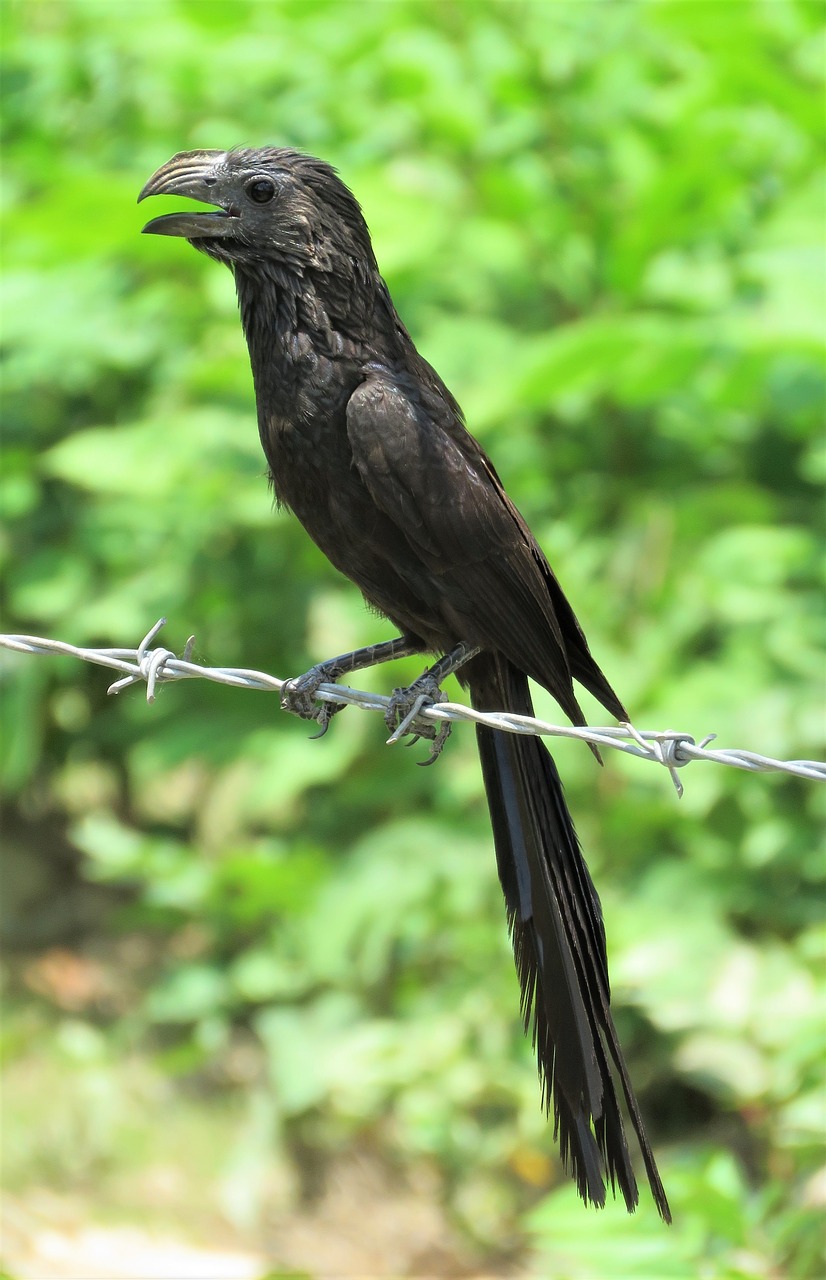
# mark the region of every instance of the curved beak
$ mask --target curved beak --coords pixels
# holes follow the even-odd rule
[[[150,196],[161,195],[178,195],[196,199],[219,207],[207,212],[189,211],[162,215],[151,220],[142,229],[142,233],[179,236],[189,239],[224,237],[235,234],[234,222],[239,216],[230,203],[224,201],[220,194],[220,183],[217,170],[220,160],[225,159],[226,153],[217,149],[176,154],[155,172],[139,193],[138,202]]]

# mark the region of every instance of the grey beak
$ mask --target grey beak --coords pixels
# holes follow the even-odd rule
[[[143,227],[143,233],[179,236],[189,239],[224,237],[235,234],[236,229],[233,225],[238,216],[229,204],[224,205],[218,189],[219,183],[216,173],[217,161],[226,155],[225,151],[210,150],[178,153],[156,171],[144,186],[138,197],[138,202],[155,195],[179,195],[199,200],[220,207],[207,212],[189,211],[162,215],[153,219]]]

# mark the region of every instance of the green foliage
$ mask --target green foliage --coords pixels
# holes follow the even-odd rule
[[[149,0],[133,8],[92,0],[6,4],[3,554],[7,628],[90,644],[132,645],[161,613],[172,619],[163,642],[177,648],[193,630],[204,662],[298,673],[316,659],[389,635],[266,494],[248,367],[229,276],[180,244],[140,237],[135,197],[146,177],[175,150],[275,141],[330,158],[362,201],[394,299],[421,348],[445,376],[565,583],[597,654],[641,726],[674,726],[780,757],[818,755],[822,728],[816,486],[823,480],[823,185],[817,168],[823,11],[805,0],[728,3],[279,3]],[[446,1210],[471,1247],[491,1260],[534,1246],[542,1275],[739,1277],[819,1274],[816,1209],[822,1201],[822,1059],[821,802],[814,784],[694,765],[678,808],[664,774],[613,758],[599,774],[581,748],[560,747],[563,777],[605,908],[619,1024],[659,1151],[677,1225],[666,1234],[650,1213],[586,1215],[558,1170],[516,1014],[516,991],[471,734],[458,729],[437,769],[420,771],[405,752],[384,752],[381,723],[351,710],[316,744],[266,696],[196,683],[163,689],[152,709],[135,692],[107,701],[105,675],[67,660],[4,660],[5,785],[13,850],[10,917],[31,921],[30,945],[70,940],[83,952],[105,947],[119,993],[79,1003],[70,1026],[58,1019],[41,1067],[46,1082],[62,1062],[71,1102],[7,1162],[23,1183],[48,1174],[64,1185],[118,1163],[136,1122],[105,1119],[129,1085],[117,1053],[150,1056],[174,1088],[220,1086],[249,1111],[226,1148],[224,1212],[241,1222],[240,1204],[263,1205],[267,1161],[291,1176],[364,1143],[405,1174],[432,1169]],[[30,864],[65,866],[67,847],[108,909],[84,928],[31,895]],[[90,1088],[103,1099],[94,1134],[66,1137]],[[410,662],[364,679],[378,689],[418,674]],[[36,1052],[26,1033],[8,1049],[14,1063]]]

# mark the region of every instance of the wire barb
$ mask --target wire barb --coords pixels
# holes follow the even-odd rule
[[[530,717],[502,712],[479,712],[461,704],[443,702],[417,707],[416,719],[430,721],[442,731],[452,722],[468,721],[506,732],[576,739],[656,762],[668,770],[679,796],[684,792],[676,771],[694,760],[705,760],[752,772],[781,772],[818,781],[826,781],[826,762],[807,760],[784,761],[739,749],[708,749],[716,735],[711,733],[698,742],[689,734],[677,731],[641,731],[629,724],[613,727],[587,727],[559,726]],[[0,635],[0,648],[27,654],[68,656],[124,673],[107,690],[113,695],[132,685],[145,682],[147,702],[154,703],[157,685],[183,679],[205,679],[230,686],[280,693],[287,681],[256,670],[199,666],[191,661],[195,638],[189,636],[181,659],[166,648],[149,648],[167,621],[163,617],[148,631],[136,649],[114,648],[84,648],[60,641],[26,635]],[[387,713],[393,698],[328,683],[320,684],[315,696],[321,701]]]

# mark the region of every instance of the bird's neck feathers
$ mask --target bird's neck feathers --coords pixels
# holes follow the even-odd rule
[[[388,356],[398,344],[401,335],[407,336],[396,316],[385,285],[376,271],[362,268],[351,259],[351,271],[335,271],[305,263],[300,265],[268,259],[250,265],[237,263],[233,267],[241,317],[253,366],[260,360],[276,358],[289,364],[300,361],[305,350],[320,350],[332,355],[355,353],[368,334],[375,359],[377,338],[386,336]]]
[[[273,348],[289,342],[298,327],[298,302],[303,290],[300,272],[274,261],[264,259],[249,266],[240,263],[232,264],[241,319],[253,363],[259,353],[271,359]]]

